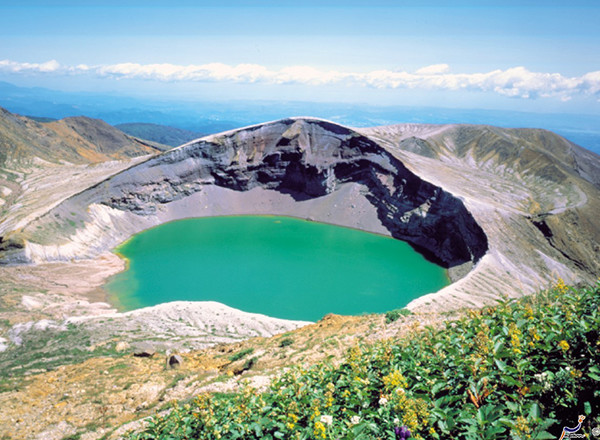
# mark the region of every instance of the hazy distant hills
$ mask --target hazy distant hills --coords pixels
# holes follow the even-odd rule
[[[105,93],[64,92],[42,88],[20,87],[0,81],[0,105],[15,113],[55,119],[84,114],[90,117],[101,119],[112,125],[139,122],[170,126],[205,134],[212,134],[240,127],[283,118],[293,115],[310,115],[330,120],[346,126],[366,127],[407,123],[427,123],[440,124],[459,123],[480,124],[514,128],[541,128],[551,130],[573,142],[600,154],[600,116],[587,114],[532,113],[502,110],[420,107],[396,105],[390,106],[371,106],[362,104],[271,101],[245,101],[207,102],[202,100],[164,99],[136,97]]]
[[[75,164],[103,162],[109,160],[130,158],[148,154],[155,154],[166,147],[141,140],[128,135],[101,120],[84,117],[71,117],[60,120],[44,123],[40,123],[26,117],[16,115],[0,107],[0,165],[32,162],[35,158],[54,163],[69,162]]]
[[[131,136],[151,141],[168,146],[175,147],[204,136],[205,134],[193,131],[162,125],[150,123],[125,123],[115,125],[116,128]]]

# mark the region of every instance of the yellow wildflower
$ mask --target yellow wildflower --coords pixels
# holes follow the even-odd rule
[[[515,428],[517,435],[520,435],[529,433],[530,429],[530,428],[527,423],[527,419],[525,417],[519,416],[516,420],[516,424]]]
[[[395,370],[382,378],[384,385],[387,389],[392,390],[398,387],[407,388],[407,383],[406,379],[399,370]]]
[[[563,340],[561,340],[558,344],[559,347],[564,351],[570,350],[569,349],[570,347],[567,341]]]
[[[582,376],[583,374],[580,370],[574,369],[572,370],[570,370],[570,375],[575,378],[578,378]]]
[[[316,422],[315,423],[314,434],[315,438],[321,438],[325,439],[326,437],[326,429],[324,425],[324,424],[319,421],[318,421]]]
[[[557,279],[556,288],[557,289],[559,293],[564,294],[568,292],[568,288],[562,278]]]
[[[532,336],[535,341],[539,341],[541,338],[537,332],[535,328],[533,328],[529,330]]]

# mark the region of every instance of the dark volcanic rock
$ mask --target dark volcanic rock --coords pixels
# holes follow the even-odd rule
[[[364,188],[363,196],[375,207],[380,221],[393,237],[406,240],[435,260],[448,267],[476,261],[484,255],[487,249],[486,236],[460,200],[436,186],[424,181],[408,170],[402,163],[373,141],[346,128],[318,120],[288,119],[206,139],[168,152],[140,166],[139,173],[159,168],[163,171],[158,179],[128,180],[121,176],[115,180],[110,196],[98,201],[110,207],[143,215],[155,214],[157,206],[184,198],[208,185],[213,185],[239,191],[248,191],[257,187],[290,195],[295,201],[303,201],[328,195],[347,183],[354,183]]]
[[[183,364],[183,359],[180,355],[176,354],[173,354],[166,357],[166,366],[172,369],[180,368]]]
[[[156,350],[153,347],[148,344],[143,344],[132,354],[136,357],[152,357],[156,354]]]

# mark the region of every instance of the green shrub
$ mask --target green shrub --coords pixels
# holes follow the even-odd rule
[[[386,323],[388,324],[397,320],[402,316],[408,316],[412,314],[412,312],[408,309],[404,308],[402,309],[398,309],[386,312],[385,317]]]
[[[284,347],[292,345],[294,341],[292,338],[285,338],[281,340],[279,344],[279,347],[283,348]]]
[[[168,416],[156,416],[134,439],[336,439],[395,439],[394,428],[403,425],[410,429],[414,438],[441,439],[546,439],[559,437],[563,426],[575,426],[579,414],[587,416],[582,432],[587,433],[600,422],[600,285],[572,290],[560,282],[556,288],[533,297],[516,301],[502,300],[497,306],[468,311],[463,318],[447,323],[441,328],[428,328],[395,341],[387,340],[353,347],[339,364],[320,363],[308,369],[292,368],[274,380],[266,393],[246,386],[240,393],[221,397],[207,394],[200,395],[191,405],[176,406]]]
[[[244,357],[254,352],[254,348],[250,347],[250,348],[245,349],[238,352],[230,356],[229,355],[229,360],[233,362],[243,358]]]

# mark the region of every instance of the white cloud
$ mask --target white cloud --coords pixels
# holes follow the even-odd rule
[[[55,72],[59,70],[62,66],[55,60],[51,60],[44,63],[21,63],[9,60],[0,60],[0,71],[6,71],[12,73],[28,72],[37,73],[44,73]]]
[[[436,64],[434,65],[426,66],[419,69],[415,72],[418,75],[437,75],[447,73],[449,72],[450,68],[448,64]]]
[[[380,70],[364,73],[317,69],[309,66],[289,66],[277,70],[255,64],[230,65],[219,63],[196,65],[152,64],[122,63],[118,64],[91,66],[82,64],[74,66],[63,66],[54,60],[43,63],[21,63],[9,60],[0,60],[0,72],[46,74],[50,73],[91,75],[119,79],[137,79],[168,82],[190,81],[197,82],[227,82],[249,84],[257,83],[276,84],[335,85],[371,87],[382,89],[396,89],[457,90],[491,92],[506,96],[527,99],[555,97],[564,101],[576,96],[595,96],[600,98],[600,71],[591,72],[575,77],[564,76],[558,73],[533,72],[523,67],[516,67],[479,73],[450,73],[450,68],[446,63],[426,66],[412,73],[404,71]]]

